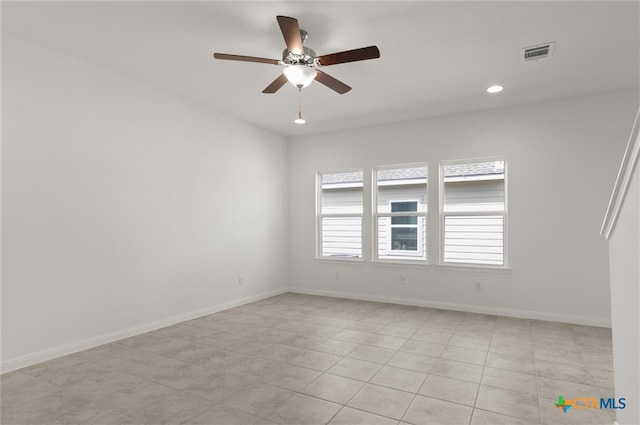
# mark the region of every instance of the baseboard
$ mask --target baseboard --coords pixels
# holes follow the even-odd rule
[[[366,294],[337,291],[327,291],[296,287],[287,287],[246,297],[156,321],[104,334],[21,356],[13,359],[3,360],[0,364],[1,373],[5,373],[35,364],[53,359],[154,330],[246,304],[288,292],[312,295],[326,296],[359,300],[391,303],[405,305],[445,309],[484,314],[560,322],[601,327],[611,327],[611,320],[579,316],[508,309],[462,304],[438,302],[431,301],[370,295]]]
[[[288,292],[287,287],[269,291],[201,309],[152,322],[104,334],[21,356],[13,359],[3,360],[0,365],[0,369],[3,374],[18,369],[95,347],[112,342],[186,321],[260,300]]]
[[[450,303],[434,301],[389,297],[338,291],[327,291],[296,287],[290,287],[289,292],[313,295],[317,295],[351,299],[359,300],[391,303],[405,305],[435,308],[501,316],[538,320],[550,321],[592,326],[611,328],[611,320],[580,316],[522,310],[509,309],[463,304]]]

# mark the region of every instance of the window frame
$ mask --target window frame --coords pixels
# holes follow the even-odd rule
[[[440,237],[439,246],[439,259],[438,266],[443,268],[462,269],[468,269],[472,268],[483,269],[501,269],[510,270],[508,235],[508,161],[505,156],[497,156],[495,157],[489,157],[455,160],[440,160],[439,165],[439,233]],[[504,210],[484,211],[479,211],[445,212],[445,182],[444,169],[446,165],[472,164],[474,163],[492,162],[496,161],[504,161],[504,176],[503,180],[504,188]],[[503,221],[503,264],[501,265],[464,262],[445,262],[445,234],[446,236],[445,221],[447,216],[464,216],[468,217],[497,216],[501,216]]]
[[[371,218],[372,238],[371,242],[372,246],[372,262],[377,263],[397,264],[423,266],[430,265],[429,260],[428,238],[429,226],[428,222],[429,196],[429,174],[428,176],[429,165],[427,161],[422,162],[386,165],[373,167],[371,171],[372,176],[371,181]],[[408,168],[416,168],[424,166],[427,170],[426,187],[424,195],[424,199],[425,211],[419,211],[420,200],[416,198],[405,198],[389,201],[389,212],[380,213],[378,210],[378,171]],[[388,256],[380,257],[379,234],[379,219],[386,217],[390,218],[397,217],[405,217],[412,216],[418,217],[416,226],[418,235],[418,251],[402,250],[393,250],[391,245],[387,248]],[[417,202],[418,211],[409,211],[391,212],[391,204],[396,202]],[[422,221],[426,238],[425,242],[420,226],[420,219]],[[389,228],[390,234],[393,227],[390,219]],[[390,239],[389,244],[393,243]]]
[[[364,231],[365,227],[364,223],[365,211],[365,172],[364,168],[348,168],[346,169],[320,171],[316,173],[316,260],[329,261],[360,262],[364,262],[365,255],[364,244]],[[362,173],[363,179],[361,189],[362,194],[361,202],[362,208],[360,213],[322,213],[322,199],[323,186],[322,179],[323,175],[348,173],[357,172]],[[361,226],[360,229],[360,257],[344,256],[327,256],[323,255],[323,218],[359,218]]]

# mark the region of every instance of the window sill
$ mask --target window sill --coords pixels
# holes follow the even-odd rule
[[[505,266],[493,266],[471,265],[462,264],[458,265],[448,264],[441,264],[436,267],[440,270],[448,271],[469,272],[482,272],[489,273],[508,274],[512,272],[512,268]]]
[[[422,260],[410,261],[412,260],[374,260],[370,263],[375,266],[379,266],[386,267],[384,266],[399,267],[407,267],[405,266],[424,268],[430,268],[432,265]]]
[[[360,264],[364,264],[364,259],[360,257],[316,257],[315,260],[316,262],[333,263],[343,263]]]

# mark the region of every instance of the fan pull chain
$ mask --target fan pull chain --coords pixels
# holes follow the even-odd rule
[[[307,121],[302,117],[302,87],[299,87],[299,103],[298,118],[294,120],[294,123],[299,124],[303,124]]]

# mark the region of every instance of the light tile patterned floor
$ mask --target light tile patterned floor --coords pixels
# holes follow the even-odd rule
[[[288,293],[1,375],[2,424],[272,424],[293,425],[316,424],[452,424],[456,425],[523,424],[611,424],[615,417],[610,410],[584,410],[564,413],[553,406],[559,394],[567,397],[613,397],[611,335],[608,329],[405,306]]]

